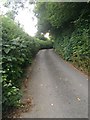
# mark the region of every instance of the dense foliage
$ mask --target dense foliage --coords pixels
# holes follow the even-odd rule
[[[37,16],[38,20],[38,34],[43,33],[49,32],[52,37],[53,40],[54,38],[54,47],[55,49],[64,59],[72,62],[82,70],[83,70],[86,72],[88,72],[88,62],[90,58],[89,53],[90,55],[89,46],[90,28],[90,3],[73,3],[75,2],[66,3],[60,2],[62,3],[52,3],[48,2],[44,3],[44,2],[42,3],[38,3],[36,4],[35,15]]]
[[[2,17],[2,66],[3,70],[2,77],[2,99],[3,109],[5,110],[9,107],[17,106],[21,103],[20,102],[21,95],[20,88],[22,82],[21,79],[22,75],[23,77],[24,69],[27,65],[32,63],[33,58],[39,50],[40,49],[46,48],[50,48],[52,47],[52,43],[49,41],[44,41],[37,38],[31,37],[23,31],[23,29],[18,26],[14,21],[7,17]]]
[[[22,77],[24,72],[24,68],[29,64],[31,64],[34,57],[39,50],[45,48],[52,48],[52,42],[49,40],[45,39],[43,34],[40,33],[45,33],[49,32],[50,33],[50,37],[54,40],[54,46],[53,46],[56,52],[61,55],[64,59],[72,62],[80,68],[84,70],[86,73],[88,70],[88,62],[90,59],[89,39],[90,35],[89,36],[90,30],[90,3],[65,3],[45,2],[47,3],[42,2],[40,3],[36,3],[35,15],[37,16],[38,20],[38,32],[36,38],[35,37],[31,37],[23,31],[23,29],[18,26],[14,21],[7,17],[2,16],[2,18],[0,15],[0,19],[2,19],[2,69],[3,67],[2,76],[2,91],[3,89],[2,100],[3,108],[4,110],[12,106],[18,106],[20,103],[21,94],[20,89],[22,81],[21,78]],[[1,65],[1,61],[0,59],[0,63]]]

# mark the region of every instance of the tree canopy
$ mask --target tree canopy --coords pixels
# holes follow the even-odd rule
[[[88,3],[74,3],[72,2],[68,3],[70,2],[65,3],[61,2],[62,3],[56,2],[57,3],[53,2],[40,2],[42,3],[38,3],[36,4],[35,13],[36,17],[37,15],[38,21],[38,31],[40,32],[47,33],[45,32],[55,33],[56,30],[56,34],[59,29],[59,31],[61,30],[62,32],[63,28],[70,26],[70,24],[72,24],[77,20],[84,16],[86,15],[84,14],[86,14],[90,12],[90,4]],[[90,17],[90,16],[85,16],[87,17]]]

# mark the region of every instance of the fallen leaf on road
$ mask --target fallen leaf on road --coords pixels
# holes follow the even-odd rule
[[[80,99],[81,98],[77,97],[77,100],[80,101]]]
[[[53,104],[50,105],[53,106]]]

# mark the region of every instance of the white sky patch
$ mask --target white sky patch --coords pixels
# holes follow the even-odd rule
[[[23,9],[19,10],[19,12],[17,16],[16,15],[16,20],[19,21],[19,22],[23,27],[26,33],[27,32],[30,36],[34,36],[37,31],[37,27],[36,26],[37,22],[37,18],[35,17],[33,12],[32,11],[31,9],[30,11],[27,9]]]
[[[2,2],[0,0],[0,15],[4,15],[8,10],[8,9],[4,7]]]
[[[35,36],[35,35],[37,31],[37,27],[36,26],[37,22],[37,18],[35,17],[33,12],[34,6],[33,4],[31,5],[27,2],[25,6],[26,7],[28,8],[20,9],[19,10],[17,17],[16,15],[16,20],[19,21],[19,22],[23,27],[25,31],[26,32],[31,36]]]
[[[0,4],[4,4],[7,0],[0,0]]]

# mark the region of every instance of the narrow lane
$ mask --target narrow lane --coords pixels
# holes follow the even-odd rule
[[[22,113],[21,116],[21,117],[26,118],[88,118],[88,80],[87,76],[80,72],[71,65],[66,62],[59,57],[54,51],[50,49],[51,50],[41,50],[37,55],[33,66],[32,75],[28,85],[28,96],[29,94],[33,97],[33,101],[35,105],[32,109],[26,113]]]

